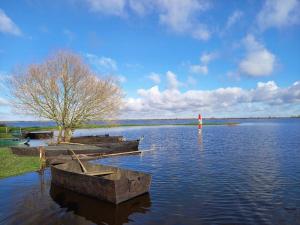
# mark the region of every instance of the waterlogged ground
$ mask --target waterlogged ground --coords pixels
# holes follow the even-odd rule
[[[140,145],[142,150],[154,150],[139,156],[135,155],[109,158],[94,162],[118,166],[152,173],[153,179],[150,193],[116,206],[83,196],[52,185],[48,169],[42,173],[29,173],[19,176],[0,180],[0,224],[147,224],[300,224],[300,119],[286,119],[284,120],[254,120],[242,122],[240,126],[212,126],[204,127],[202,134],[198,134],[196,127],[188,126],[144,127],[86,130],[77,131],[76,135],[84,134],[91,132],[100,134],[107,133],[124,135],[128,138],[136,139],[144,134],[145,138]]]

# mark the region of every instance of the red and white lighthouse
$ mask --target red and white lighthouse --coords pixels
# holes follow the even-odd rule
[[[198,131],[201,132],[203,123],[202,122],[202,117],[200,113],[198,116]]]

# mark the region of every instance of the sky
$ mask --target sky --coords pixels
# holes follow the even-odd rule
[[[63,49],[70,50],[80,55],[89,66],[100,75],[114,75],[119,81],[124,91],[125,97],[119,118],[196,118],[199,112],[205,117],[255,117],[300,115],[300,0],[235,0],[228,1],[206,0],[59,0],[0,0],[0,120],[33,120],[37,118],[16,114],[9,100],[9,92],[6,88],[5,84],[17,66],[25,66],[31,63],[40,63],[56,51]]]

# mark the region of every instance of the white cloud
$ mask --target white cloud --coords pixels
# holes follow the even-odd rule
[[[205,25],[201,24],[202,25],[197,25],[195,29],[194,27],[191,31],[191,33],[192,37],[196,39],[205,41],[210,39],[211,35],[211,33]]]
[[[245,46],[246,50],[246,55],[243,60],[239,63],[239,66],[240,72],[254,77],[265,76],[271,75],[273,71],[275,66],[276,58],[274,54],[273,54],[269,51],[261,44],[255,40],[254,36],[250,35],[247,35],[243,42]]]
[[[274,81],[270,81],[265,83],[259,82],[255,88],[251,89],[244,89],[237,87],[230,87],[211,90],[189,90],[185,92],[181,92],[177,89],[171,87],[165,90],[161,91],[157,85],[149,89],[142,89],[138,90],[139,98],[131,98],[126,101],[124,110],[127,114],[125,115],[135,115],[135,117],[160,117],[164,116],[168,117],[172,116],[175,117],[181,115],[185,116],[190,115],[194,115],[198,112],[203,111],[206,115],[215,116],[222,115],[233,116],[238,114],[249,113],[248,116],[255,115],[258,113],[266,113],[259,116],[269,115],[267,111],[260,111],[267,109],[280,109],[280,107],[284,107],[292,109],[295,106],[300,106],[300,81],[298,81],[286,88],[278,87]],[[247,112],[244,112],[245,108],[247,108]]]
[[[210,52],[212,53],[203,53],[200,58],[201,63],[205,64],[206,65],[211,62],[211,61],[217,57],[217,54],[214,52]]]
[[[148,77],[150,80],[154,82],[154,84],[159,84],[161,82],[160,75],[156,73],[154,73],[152,72]]]
[[[203,53],[200,58],[200,64],[192,65],[191,65],[189,69],[191,73],[198,74],[207,74],[208,72],[208,65],[213,59],[217,58],[217,53],[213,52],[209,53]]]
[[[90,9],[94,11],[102,13],[107,15],[122,16],[124,15],[125,11],[124,12],[125,8],[126,0],[86,0],[90,6]]]
[[[190,68],[190,72],[196,74],[207,74],[208,72],[208,67],[205,65],[191,65]]]
[[[85,56],[92,65],[99,71],[105,73],[113,73],[118,69],[116,61],[111,58],[107,57],[99,57],[96,55],[87,53]]]
[[[9,105],[9,102],[4,98],[0,97],[0,106],[5,106]]]
[[[264,5],[262,9],[259,13],[257,17],[257,22],[259,26],[262,30],[266,29],[270,27],[278,27],[278,28],[286,26],[297,24],[300,22],[300,4],[298,0],[266,0]]]
[[[176,74],[172,73],[174,72],[168,71],[167,71],[166,75],[168,83],[168,88],[172,90],[178,89],[178,88],[181,84],[177,79]]]
[[[179,33],[189,33],[193,37],[197,39],[204,40],[208,40],[210,37],[210,33],[206,26],[202,23],[197,20],[197,16],[202,12],[208,9],[209,5],[207,2],[195,0],[184,0],[186,1],[178,0],[158,0],[158,4],[160,23],[166,26],[172,30]]]
[[[0,10],[0,32],[7,33],[18,36],[22,35],[22,33],[20,29],[18,27],[5,13],[1,8]]]
[[[234,25],[240,20],[243,15],[243,12],[239,10],[235,10],[229,17],[226,23],[225,29],[229,29],[230,28]]]
[[[197,0],[145,0],[141,1],[137,0],[86,0],[91,10],[96,11],[103,14],[116,16],[123,17],[128,15],[132,12],[139,15],[145,15],[151,13],[157,15],[160,23],[170,29],[171,31],[182,34],[187,34],[196,39],[203,40],[207,40],[210,38],[211,34],[206,25],[197,19],[201,13],[209,9],[210,5],[207,1]]]
[[[8,83],[11,77],[12,76],[10,76],[5,72],[0,71],[0,91],[1,89],[0,96],[0,106],[5,106],[9,105],[9,101],[5,98],[7,98],[7,94],[9,91]]]
[[[137,14],[141,16],[147,14],[145,13],[149,12],[149,9],[151,5],[150,6],[150,1],[133,0],[129,0],[129,6],[131,9],[132,10]]]
[[[128,80],[127,79],[126,77],[122,75],[118,75],[117,78],[117,79],[120,83],[124,83]]]

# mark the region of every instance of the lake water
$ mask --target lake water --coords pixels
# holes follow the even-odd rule
[[[139,147],[143,150],[154,150],[143,154],[102,159],[95,162],[152,173],[153,177],[150,193],[116,206],[100,201],[51,185],[49,169],[42,174],[35,172],[0,180],[0,224],[148,224],[280,224],[300,224],[300,119],[276,119],[274,120],[246,120],[237,126],[205,126],[200,134],[195,126],[171,126],[116,128],[112,129],[93,129],[93,134],[109,133],[113,135],[123,135],[129,139],[136,139],[143,135],[146,136]],[[91,130],[79,130],[75,135],[81,135],[91,132]]]

